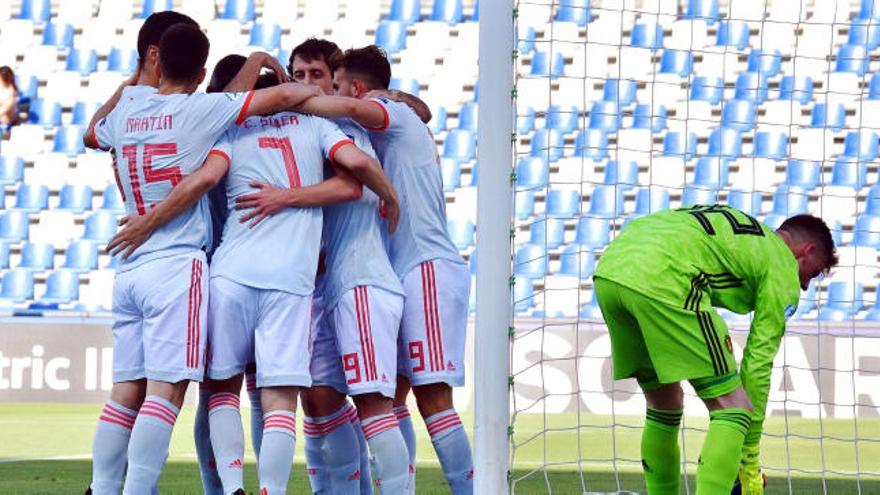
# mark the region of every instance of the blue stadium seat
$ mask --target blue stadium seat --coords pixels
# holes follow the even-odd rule
[[[587,158],[598,161],[608,157],[608,138],[606,132],[600,129],[592,128],[584,129],[578,132],[575,139],[575,147],[574,156],[579,157]]]
[[[555,218],[544,218],[530,225],[530,244],[544,246],[548,249],[554,249],[560,246],[564,242],[565,222],[563,219]]]
[[[786,186],[779,186],[773,195],[773,201],[772,214],[780,216],[784,219],[796,215],[808,213],[809,201],[809,196],[806,191],[797,188]]]
[[[694,179],[693,184],[707,188],[717,189],[726,187],[729,181],[729,161],[725,158],[707,156],[699,158],[695,166]]]
[[[827,103],[819,103],[814,106],[811,117],[811,127],[827,127],[835,131],[842,129],[845,124],[846,113],[843,104],[837,103],[825,104]]]
[[[376,30],[375,37],[375,43],[386,51],[390,55],[406,48],[407,27],[405,23],[392,20],[382,20],[379,24]]]
[[[9,245],[5,242],[0,241],[0,269],[4,270],[9,268],[10,264],[10,254]]]
[[[721,127],[713,130],[710,134],[709,139],[708,156],[721,157],[733,159],[741,156],[742,142],[742,135],[737,129],[726,127]]]
[[[61,269],[51,273],[47,279],[46,284],[46,293],[40,298],[39,302],[43,304],[62,304],[77,300],[79,297],[79,275],[74,271]]]
[[[604,183],[608,185],[631,186],[637,186],[639,183],[638,179],[639,171],[639,165],[633,160],[611,160],[606,163],[604,174]]]
[[[82,239],[96,241],[103,243],[108,241],[115,235],[117,228],[117,215],[111,211],[101,210],[97,210],[85,219],[85,231]]]
[[[853,157],[863,161],[872,161],[878,157],[878,145],[880,145],[880,139],[876,133],[868,131],[854,132],[850,132],[846,135],[844,145],[844,156]]]
[[[545,202],[545,214],[548,216],[562,218],[571,218],[575,216],[580,212],[581,206],[581,197],[580,193],[577,189],[569,188],[560,189],[556,188],[548,190]]]
[[[578,313],[578,317],[584,319],[602,320],[603,315],[599,306],[595,290],[594,290],[589,301],[581,307]]]
[[[34,297],[34,280],[32,271],[24,269],[13,269],[8,271],[3,275],[2,282],[2,288],[0,288],[0,299],[15,302],[23,302]]]
[[[551,129],[555,129],[563,133],[567,133],[571,132],[578,127],[580,116],[578,108],[573,105],[568,106],[558,105],[551,105],[547,111],[545,117],[545,127]]]
[[[712,105],[717,105],[721,100],[723,96],[724,82],[721,78],[716,77],[698,76],[692,79],[691,85],[690,98],[693,100],[709,102]]]
[[[391,79],[389,87],[391,89],[399,90],[415,96],[418,96],[420,92],[420,85],[419,81],[413,78],[395,78],[397,77]]]
[[[875,100],[880,99],[880,72],[875,72],[873,76],[871,77],[869,86],[868,99]]]
[[[91,209],[92,203],[93,191],[90,186],[82,185],[76,185],[68,184],[63,186],[60,192],[60,200],[58,208],[71,211],[75,213],[80,213]]]
[[[726,127],[731,127],[743,131],[749,130],[755,125],[756,117],[756,111],[755,104],[749,101],[733,99],[725,102],[722,111],[722,125]]]
[[[719,24],[716,36],[716,45],[734,47],[738,50],[744,50],[749,44],[750,31],[747,23],[738,21],[724,21]]]
[[[277,53],[276,58],[284,68],[289,64],[290,57],[292,50],[285,48],[280,48]]]
[[[621,118],[619,106],[616,102],[610,101],[600,101],[594,103],[589,114],[589,128],[595,129],[599,129],[607,133],[616,133],[620,126]]]
[[[171,10],[173,9],[173,4],[172,0],[144,0],[143,7],[141,13],[140,18],[145,19],[153,13]]]
[[[865,207],[865,213],[872,214],[870,215],[880,216],[880,184],[875,184],[870,188],[868,192],[867,199]]]
[[[36,184],[21,184],[18,188],[16,192],[15,208],[31,212],[39,212],[37,211],[48,209],[48,203],[49,191],[47,186]]]
[[[72,26],[68,24],[60,24],[52,22],[54,23],[48,23],[44,31],[43,36],[42,44],[48,46],[54,46],[60,48],[69,48],[73,46],[74,31]]]
[[[876,0],[861,0],[860,5],[860,9],[856,19],[863,20],[880,19],[880,1]]]
[[[514,311],[518,314],[523,314],[528,312],[534,302],[534,291],[531,280],[529,278],[520,276],[515,276],[514,280],[513,293]]]
[[[388,19],[401,22],[408,24],[418,21],[420,17],[421,5],[421,0],[392,0]]]
[[[465,129],[473,132],[477,132],[478,112],[478,103],[471,101],[464,104],[459,112],[459,118],[458,129]]]
[[[39,81],[36,76],[30,75],[16,74],[15,79],[19,92],[19,96],[20,100],[32,100],[36,97],[39,85]]]
[[[747,214],[754,216],[760,215],[762,207],[762,198],[760,192],[749,190],[750,191],[745,191],[738,189],[732,189],[728,191],[727,200],[727,204],[742,211]]]
[[[260,47],[268,51],[276,50],[280,46],[281,32],[281,27],[277,24],[271,23],[255,23],[251,30],[249,45]]]
[[[687,186],[682,193],[681,205],[682,207],[695,205],[709,205],[717,203],[717,191],[713,188]]]
[[[448,113],[445,107],[440,106],[432,110],[432,118],[428,125],[429,128],[434,135],[444,132],[447,128]]]
[[[530,75],[535,76],[540,76],[549,77],[552,79],[556,79],[562,75],[564,71],[564,67],[565,63],[563,54],[557,51],[553,52],[552,56],[546,52],[536,50],[532,57],[531,64]]]
[[[762,131],[755,134],[754,149],[754,156],[761,157],[777,160],[783,160],[788,154],[789,136],[783,132]]]
[[[441,174],[445,192],[452,192],[461,185],[461,171],[460,164],[457,160],[449,158],[441,158]]]
[[[675,74],[681,77],[687,77],[693,70],[694,54],[689,51],[667,49],[662,53],[660,63],[660,73]]]
[[[101,209],[120,213],[125,211],[125,206],[122,197],[116,184],[111,184],[106,186],[102,194]]]
[[[558,10],[555,19],[556,21],[576,23],[578,26],[583,27],[592,20],[590,0],[560,0]]]
[[[514,274],[532,279],[541,278],[545,276],[547,272],[547,257],[546,248],[542,245],[525,244],[516,251],[514,267]]]
[[[28,212],[20,209],[10,209],[0,214],[0,239],[10,242],[16,242],[28,239],[30,218]]]
[[[9,156],[0,156],[0,186],[7,186],[23,180],[23,176],[24,162],[22,158]]]
[[[90,122],[95,113],[100,107],[102,103],[94,101],[90,102],[83,101],[79,101],[74,104],[72,112],[72,124],[82,126],[87,126]]]
[[[472,22],[478,22],[479,20],[479,7],[480,1],[478,0],[474,0],[473,12],[470,18],[471,23]]]
[[[631,39],[631,45],[637,47],[655,50],[662,48],[664,39],[663,26],[659,24],[649,23],[638,23],[632,26]]]
[[[831,184],[835,186],[843,186],[850,187],[857,190],[867,185],[867,164],[851,157],[842,156],[835,160],[832,170]]]
[[[462,129],[457,129],[449,132],[446,137],[444,144],[443,157],[456,159],[461,161],[465,161],[473,159],[475,155],[475,151],[476,143],[474,134],[470,131]]]
[[[590,203],[589,214],[596,217],[613,219],[623,214],[624,210],[624,197],[625,189],[611,185],[602,185],[593,189],[590,198]]]
[[[798,76],[784,75],[780,82],[780,93],[779,98],[783,100],[792,100],[803,104],[807,104],[812,100],[813,88],[813,81],[811,77],[807,76]]]
[[[661,105],[655,109],[649,104],[638,104],[633,113],[633,128],[640,129],[647,129],[654,133],[658,133],[665,129],[667,124],[667,111],[665,106]]]
[[[52,269],[54,265],[55,248],[52,244],[43,242],[26,242],[22,248],[21,257],[21,261],[18,268],[26,269],[36,271],[42,271]]]
[[[447,222],[447,231],[449,234],[452,241],[458,250],[462,250],[466,249],[474,244],[474,224],[469,220],[463,220],[449,219]]]
[[[576,243],[580,245],[596,249],[605,247],[610,241],[610,233],[611,225],[610,220],[606,218],[582,217],[577,224],[576,233]]]
[[[563,247],[560,257],[561,264],[559,273],[563,275],[577,276],[583,279],[592,276],[595,270],[596,259],[594,253],[587,251],[583,251],[577,243]]]
[[[563,134],[556,130],[552,129],[537,129],[531,137],[531,156],[541,157],[547,159],[552,163],[562,158],[564,150],[564,138]]]
[[[516,121],[516,132],[519,134],[528,134],[535,129],[536,112],[531,106],[525,109],[524,113],[518,113]]]
[[[137,51],[133,49],[117,48],[113,48],[108,55],[108,70],[120,72],[124,74],[130,74],[136,69],[138,61],[138,56]]]
[[[67,248],[63,268],[80,272],[86,272],[98,268],[98,250],[96,244],[90,240],[82,239],[84,240],[75,240],[70,243]]]
[[[635,209],[635,214],[639,216],[652,214],[664,210],[669,209],[670,205],[670,196],[669,191],[664,188],[656,187],[641,188],[636,192]]]
[[[29,122],[35,124],[43,125],[48,127],[59,126],[61,123],[61,118],[62,110],[61,105],[56,102],[43,100],[32,100],[28,111],[29,115]]]
[[[31,20],[35,22],[48,22],[51,17],[51,0],[22,0],[19,19],[24,19]]]
[[[516,166],[516,186],[523,188],[530,188],[543,187],[547,185],[549,180],[549,168],[546,161],[542,158],[533,156],[521,159]]]
[[[705,20],[707,24],[712,24],[720,18],[719,11],[719,0],[688,0],[687,7],[684,18],[687,19],[696,19]]]
[[[607,102],[614,102],[623,107],[628,105],[635,101],[637,94],[637,82],[629,79],[607,79],[604,85],[603,100]]]
[[[85,127],[75,125],[60,127],[55,135],[53,142],[53,151],[58,152],[65,153],[71,156],[74,156],[85,152],[83,141],[83,136],[86,130]]]
[[[738,75],[735,85],[735,93],[734,98],[738,100],[744,100],[753,102],[759,105],[767,100],[769,92],[768,80],[769,76],[756,72],[745,72]]]
[[[245,23],[253,21],[255,17],[255,4],[254,0],[226,0],[226,3],[222,18],[227,19],[237,20],[241,23]]]
[[[817,162],[798,160],[791,160],[786,168],[786,179],[785,183],[790,186],[798,187],[807,191],[811,191],[817,187],[821,181],[822,169],[821,164]]]
[[[517,48],[519,52],[520,56],[529,55],[535,50],[535,42],[537,34],[534,28],[526,26],[527,27],[520,26],[518,33]]]
[[[862,45],[843,45],[837,53],[836,60],[835,71],[839,72],[854,73],[860,76],[864,76],[868,68],[869,61],[867,48]]]
[[[686,136],[684,132],[672,131],[665,135],[663,145],[663,156],[674,156],[681,157],[686,160],[690,160],[697,151],[697,135],[693,132],[688,132]]]
[[[463,17],[462,8],[462,0],[434,0],[431,17],[430,20],[444,22],[451,24],[455,24],[461,22]]]
[[[470,182],[466,185],[473,186],[478,186],[479,164],[475,162],[472,167],[471,170],[471,175]]]
[[[91,49],[77,48],[73,48],[70,52],[67,58],[65,70],[77,72],[82,75],[88,75],[97,71],[97,55],[95,51]]]
[[[819,314],[819,320],[836,320],[839,316],[836,312],[842,312],[847,318],[859,311],[865,305],[864,292],[864,288],[862,284],[857,282],[837,280],[830,283],[827,290],[827,298],[825,303]]]
[[[865,46],[870,51],[880,46],[880,28],[875,22],[856,19],[849,26],[847,45],[858,45]]]
[[[777,75],[781,69],[782,56],[780,50],[763,50],[755,47],[750,53],[747,60],[747,70],[750,72],[756,72],[762,74],[767,78]]]
[[[880,248],[880,216],[868,214],[863,214],[858,216],[855,223],[853,244],[857,246]]]
[[[534,213],[535,196],[534,191],[524,190],[518,190],[514,196],[514,215],[517,220],[522,221],[531,217]]]

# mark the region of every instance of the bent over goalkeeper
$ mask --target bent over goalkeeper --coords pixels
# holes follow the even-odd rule
[[[680,451],[677,439],[683,407],[681,381],[688,380],[709,409],[710,423],[697,468],[697,495],[729,494],[739,472],[743,495],[764,493],[758,454],[773,361],[784,333],[786,319],[795,313],[801,289],[806,289],[810,280],[826,272],[838,262],[829,228],[821,219],[804,214],[788,218],[775,232],[741,211],[722,205],[700,205],[676,210],[668,210],[632,221],[602,254],[595,276],[596,295],[611,337],[614,379],[636,378],[645,395],[648,408],[640,447],[648,494],[679,494]],[[739,372],[727,326],[712,307],[721,307],[740,314],[755,312]]]

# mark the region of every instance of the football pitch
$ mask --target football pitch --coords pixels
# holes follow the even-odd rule
[[[641,418],[629,416],[618,417],[612,434],[612,417],[595,415],[555,414],[546,417],[539,415],[518,415],[514,424],[516,493],[548,493],[548,483],[554,493],[610,492],[621,489],[645,493],[637,464]],[[769,468],[770,482],[766,493],[880,494],[880,418],[858,420],[858,442],[854,441],[855,429],[853,420],[815,420],[770,418],[765,429],[770,435],[762,443],[764,465]],[[0,404],[0,494],[81,494],[90,479],[90,445],[100,405],[30,404]],[[174,494],[200,494],[200,484],[192,437],[193,407],[185,407],[179,418],[172,442],[169,461],[160,484],[160,492]],[[419,437],[417,483],[419,494],[444,494],[448,491],[423,424],[417,419],[416,432]],[[685,436],[685,452],[689,460],[697,459],[706,421],[687,417],[688,432]],[[300,434],[289,493],[308,493],[308,482],[303,465],[302,438]],[[251,494],[257,491],[253,455],[248,454],[249,463],[245,465],[246,487]],[[791,484],[785,475],[789,466],[793,470]],[[851,472],[860,471],[860,488]],[[818,476],[824,465],[825,481]],[[546,476],[540,468],[549,465]],[[248,422],[247,411],[243,409],[244,420]],[[470,425],[471,418],[464,416],[463,420]]]

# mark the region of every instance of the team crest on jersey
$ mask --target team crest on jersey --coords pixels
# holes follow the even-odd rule
[[[729,353],[733,353],[733,349],[732,340],[731,338],[728,334],[725,338],[725,345]]]
[[[796,305],[787,305],[784,311],[785,319],[787,320],[791,318],[795,313],[797,309]]]

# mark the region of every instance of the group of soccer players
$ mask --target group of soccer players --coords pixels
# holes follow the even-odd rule
[[[418,98],[388,90],[391,74],[387,56],[375,45],[343,52],[331,41],[311,39],[293,49],[287,72],[270,54],[228,55],[215,66],[206,94],[196,91],[206,76],[209,42],[194,20],[170,10],[148,16],[138,35],[139,68],[95,114],[84,140],[87,146],[111,151],[127,215],[107,250],[121,255],[113,293],[114,385],[95,430],[91,494],[119,493],[138,494],[156,493],[175,421],[190,381],[201,382],[195,436],[205,493],[243,493],[244,437],[238,399],[245,380],[252,406],[252,428],[261,494],[286,494],[295,445],[295,414],[298,400],[303,404],[308,471],[313,493],[372,493],[374,483],[381,493],[415,493],[415,438],[406,400],[412,390],[453,494],[472,493],[473,465],[468,438],[452,402],[452,387],[462,386],[470,274],[445,230],[445,202],[434,139],[425,124],[431,114]]]

